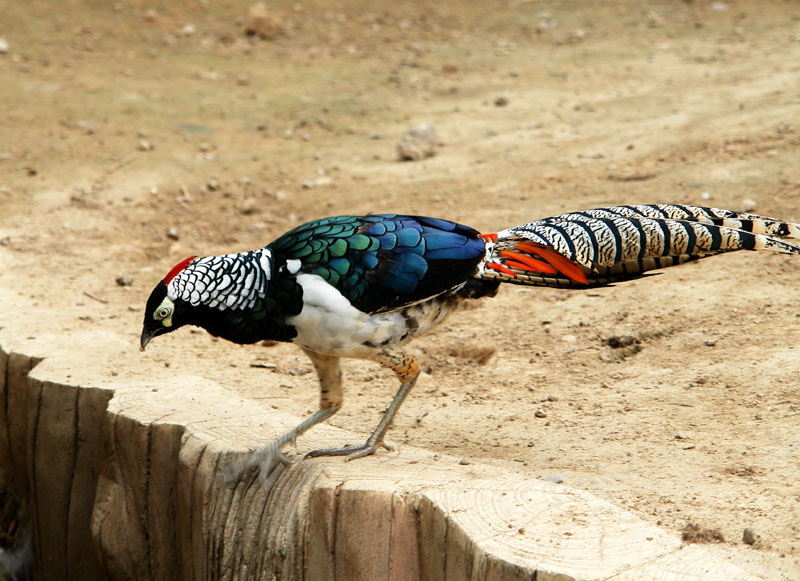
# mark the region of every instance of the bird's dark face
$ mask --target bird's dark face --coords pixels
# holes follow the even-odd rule
[[[182,321],[180,303],[178,304],[167,296],[167,286],[162,280],[153,290],[146,304],[140,347],[143,351],[153,337],[170,332],[184,325],[186,321]]]

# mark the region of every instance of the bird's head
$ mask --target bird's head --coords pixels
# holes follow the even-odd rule
[[[185,311],[188,306],[185,302],[176,297],[170,297],[169,286],[173,278],[191,264],[195,257],[189,257],[173,267],[164,279],[158,283],[151,293],[146,305],[140,344],[143,351],[153,337],[170,332],[188,323],[184,317]]]
[[[190,257],[178,263],[154,289],[147,302],[140,344],[143,350],[153,337],[171,332],[185,325],[199,326],[215,336],[239,343],[251,343],[261,339],[266,327],[270,329],[266,315],[264,303],[273,275],[273,260],[269,248],[217,256]]]

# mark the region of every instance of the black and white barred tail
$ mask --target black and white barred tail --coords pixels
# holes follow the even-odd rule
[[[580,288],[600,286],[641,277],[648,271],[675,265],[726,252],[741,250],[765,250],[788,254],[800,254],[800,225],[762,216],[721,209],[679,205],[654,204],[609,207],[570,213],[534,221],[492,234],[483,235],[487,243],[486,259],[480,266],[478,277],[528,285]]]

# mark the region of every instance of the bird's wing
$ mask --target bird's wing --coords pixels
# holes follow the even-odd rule
[[[286,260],[301,260],[301,271],[318,275],[340,291],[356,308],[369,313],[395,309],[442,293],[459,286],[475,274],[477,265],[485,255],[485,243],[476,230],[452,222],[428,217],[386,214],[362,216],[340,216],[309,222],[285,234],[269,245],[273,252],[284,256]]]
[[[720,253],[741,250],[766,250],[789,254],[800,254],[800,225],[756,215],[713,208],[662,204],[608,207],[565,214],[534,221],[484,237],[494,242],[492,256],[481,276],[524,284],[584,288],[588,286],[599,286],[640,277],[648,271],[684,263]],[[526,257],[540,259],[547,263],[540,271],[521,260]]]

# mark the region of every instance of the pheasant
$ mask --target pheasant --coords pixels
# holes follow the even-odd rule
[[[429,217],[390,214],[330,217],[302,224],[261,249],[219,256],[190,257],[177,264],[155,287],[147,302],[140,347],[144,349],[152,338],[191,324],[204,328],[213,335],[244,345],[268,339],[295,343],[308,355],[317,373],[321,389],[319,410],[268,446],[251,456],[250,465],[260,465],[263,479],[277,466],[288,464],[281,450],[310,428],[332,417],[344,403],[340,358],[370,359],[394,372],[401,384],[379,423],[364,444],[311,451],[307,456],[344,455],[349,460],[372,454],[380,447],[393,448],[383,440],[392,420],[419,376],[419,363],[400,349],[410,340],[436,327],[463,301],[496,295],[500,283],[584,289],[640,278],[650,271],[736,250],[763,250],[800,255],[800,224],[728,210],[682,205],[653,204],[610,207],[557,215],[486,235],[455,222]]]

